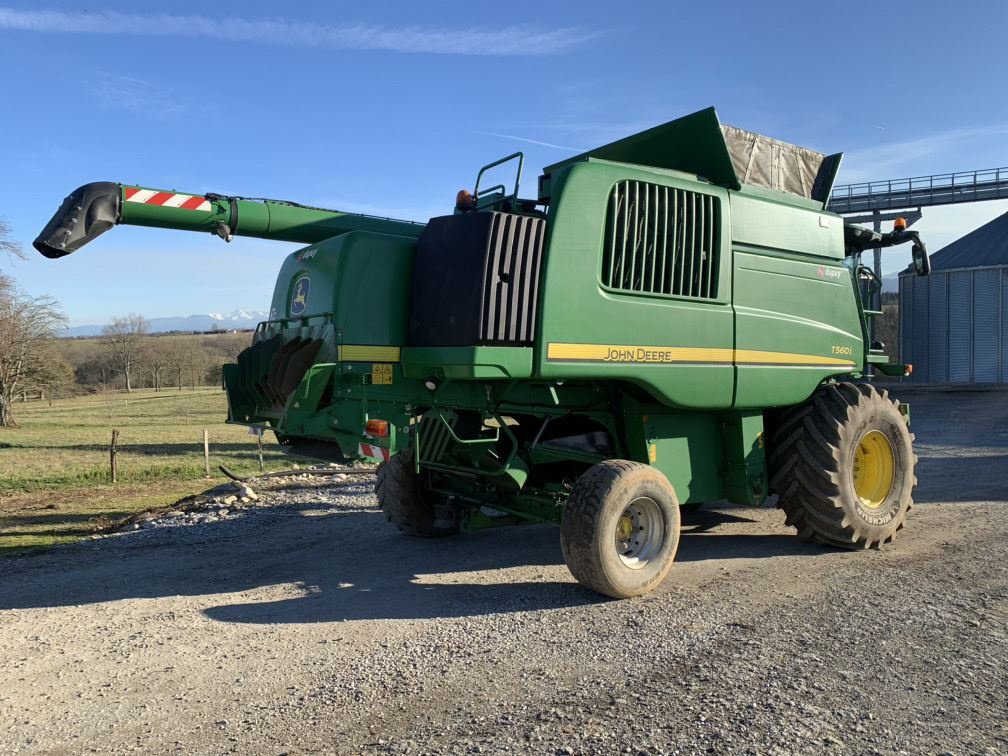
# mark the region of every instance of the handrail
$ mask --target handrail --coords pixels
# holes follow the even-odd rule
[[[516,159],[518,160],[518,164],[513,193],[509,196],[514,199],[517,198],[524,160],[524,153],[519,151],[511,154],[488,164],[481,168],[478,174],[474,191],[474,198],[478,200],[480,193],[480,183],[483,176],[488,170]],[[496,186],[484,191],[493,191],[499,187]],[[506,190],[502,183],[500,186],[502,193]],[[501,198],[506,200],[507,196]]]

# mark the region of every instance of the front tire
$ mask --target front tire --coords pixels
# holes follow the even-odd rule
[[[769,463],[771,489],[779,494],[778,506],[785,511],[787,524],[795,526],[801,536],[841,548],[876,548],[894,539],[896,532],[903,527],[912,502],[915,458],[912,447],[913,437],[895,401],[888,399],[888,393],[869,384],[838,383],[821,386],[806,403],[783,411],[771,428]]]
[[[601,594],[615,598],[627,598],[648,593],[660,584],[672,567],[679,541],[680,529],[680,511],[674,489],[663,474],[648,465],[624,460],[609,460],[593,466],[578,479],[564,508],[561,525],[561,544],[564,557],[570,571],[581,584]]]

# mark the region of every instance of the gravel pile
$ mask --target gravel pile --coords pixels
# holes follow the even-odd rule
[[[218,486],[205,492],[185,498],[170,508],[139,513],[116,525],[111,532],[120,533],[143,529],[187,526],[213,523],[229,518],[241,517],[251,509],[271,507],[288,503],[303,503],[308,498],[316,500],[320,497],[333,496],[335,502],[341,501],[340,490],[334,487],[347,482],[351,477],[343,473],[309,471],[294,471],[285,475],[273,475],[268,478],[253,478],[246,482],[236,481]],[[280,493],[262,499],[253,487]],[[374,480],[367,476],[356,475],[358,487],[362,480]],[[352,493],[363,493],[357,488]]]

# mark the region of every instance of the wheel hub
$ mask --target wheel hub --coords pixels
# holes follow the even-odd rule
[[[871,430],[862,437],[855,448],[853,464],[853,484],[855,492],[864,506],[870,509],[880,509],[892,490],[895,477],[895,455],[891,442],[885,434],[877,430]]]
[[[615,547],[623,563],[629,567],[636,569],[643,567],[658,554],[664,539],[665,525],[661,512],[655,501],[647,497],[641,497],[634,500],[627,506],[617,522],[615,530]]]

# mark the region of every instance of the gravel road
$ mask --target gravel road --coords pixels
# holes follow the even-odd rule
[[[555,527],[505,529],[434,541],[412,541],[389,529],[377,509],[369,478],[334,483],[300,478],[255,486],[261,499],[224,516],[176,517],[138,530],[0,562],[0,751],[76,753],[90,751],[293,753],[1008,753],[1008,393],[917,393],[910,396],[919,460],[917,505],[896,543],[881,551],[847,553],[805,544],[791,534],[778,510],[712,506],[685,521],[679,562],[660,591],[633,601],[604,601],[575,584],[563,564]]]

